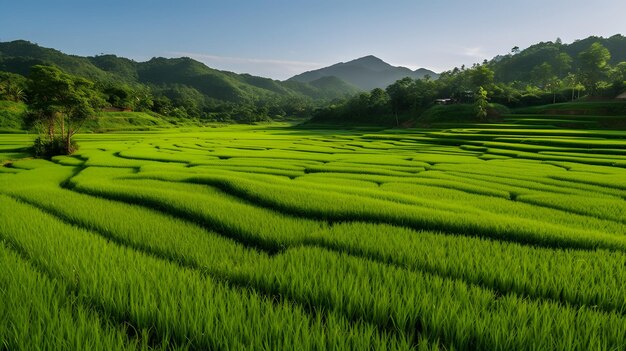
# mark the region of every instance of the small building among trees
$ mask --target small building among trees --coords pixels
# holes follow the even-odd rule
[[[440,105],[449,105],[454,103],[455,102],[453,99],[449,98],[440,98],[442,99],[437,99],[435,100],[435,104]]]

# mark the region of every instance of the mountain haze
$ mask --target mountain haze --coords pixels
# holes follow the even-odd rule
[[[327,67],[299,74],[289,79],[289,81],[296,81],[308,83],[321,78],[334,76],[363,90],[369,91],[375,88],[384,88],[398,80],[407,77],[418,79],[423,78],[427,75],[433,78],[439,77],[435,72],[422,68],[413,71],[405,67],[399,67],[393,66],[374,56],[370,55],[347,62],[343,62]]]

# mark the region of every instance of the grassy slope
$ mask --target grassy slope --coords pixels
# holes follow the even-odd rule
[[[148,130],[172,127],[173,125],[162,117],[157,115],[143,112],[102,112],[94,119],[88,120],[84,126],[83,131],[101,132],[112,131],[139,130]]]
[[[161,116],[155,113],[139,112],[100,112],[96,118],[87,120],[81,129],[81,132],[133,131],[144,131],[176,127],[196,126],[199,124],[191,120],[186,120],[182,121],[172,118]],[[16,102],[0,100],[0,132],[8,133],[15,132],[23,132],[22,121],[27,108],[26,104],[20,102]]]
[[[24,103],[0,100],[0,130],[5,131],[17,131],[22,129],[22,120],[25,113],[27,107]]]
[[[622,116],[626,115],[626,101],[590,101],[586,102],[578,102],[562,103],[538,106],[516,109],[513,111],[517,114],[544,114],[548,115],[555,114],[571,115],[616,116],[614,115]]]

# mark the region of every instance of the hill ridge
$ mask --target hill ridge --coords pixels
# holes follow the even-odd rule
[[[296,97],[317,100],[328,100],[356,93],[358,89],[345,82],[340,82],[326,90],[305,83],[297,84],[289,84],[269,78],[218,70],[192,58],[186,57],[172,58],[154,57],[149,60],[140,62],[113,54],[107,54],[91,56],[82,56],[66,54],[56,49],[44,47],[25,40],[16,40],[8,42],[0,42],[0,70],[23,75],[28,75],[30,67],[36,64],[53,64],[67,72],[99,82],[121,82],[135,84],[176,86],[181,85],[197,90],[208,99],[231,102],[256,101],[260,99],[287,99]]]

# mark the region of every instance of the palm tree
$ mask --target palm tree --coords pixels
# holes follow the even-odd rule
[[[5,95],[9,100],[17,102],[24,101],[26,100],[26,95],[25,90],[15,85],[9,85],[8,89],[6,89],[6,91]]]

